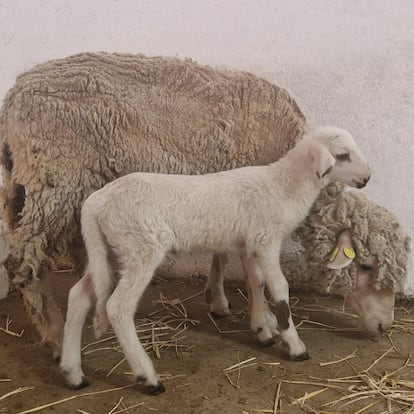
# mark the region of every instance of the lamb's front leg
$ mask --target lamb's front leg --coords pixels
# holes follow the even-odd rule
[[[282,272],[279,262],[279,249],[273,248],[257,256],[258,263],[270,292],[275,302],[276,308],[276,315],[278,322],[278,327],[282,340],[288,345],[290,358],[298,361],[310,359],[304,344],[300,339],[296,330],[291,314],[289,304],[289,287],[285,277]]]
[[[230,315],[230,306],[224,291],[224,268],[227,262],[227,254],[214,254],[213,256],[212,265],[207,280],[205,294],[206,300],[210,305],[210,311],[212,315],[218,317]]]

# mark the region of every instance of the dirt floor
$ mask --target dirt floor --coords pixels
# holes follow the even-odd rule
[[[166,393],[156,396],[145,396],[142,383],[134,383],[113,334],[109,332],[100,343],[95,343],[89,321],[84,332],[83,369],[91,385],[80,392],[67,389],[56,363],[52,359],[50,350],[39,344],[39,339],[25,312],[16,291],[0,303],[0,327],[5,328],[9,317],[9,330],[18,333],[23,332],[20,338],[0,331],[0,413],[10,414],[36,412],[49,413],[113,414],[120,413],[148,413],[155,412],[172,414],[231,413],[404,413],[414,412],[414,360],[410,358],[414,348],[414,306],[398,305],[395,326],[389,335],[372,338],[358,328],[357,320],[343,307],[342,300],[305,294],[292,294],[291,303],[300,336],[307,346],[312,359],[304,362],[293,362],[288,359],[286,349],[280,343],[268,348],[259,347],[250,331],[246,314],[246,301],[243,296],[244,284],[232,282],[225,287],[232,305],[233,316],[214,320],[208,316],[208,308],[202,293],[206,279],[199,277],[185,281],[156,279],[147,292],[137,314],[137,328],[166,387]],[[76,281],[75,277],[59,274],[52,277],[62,308],[66,306],[67,288]]]

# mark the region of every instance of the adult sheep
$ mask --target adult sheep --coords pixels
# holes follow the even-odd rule
[[[63,318],[44,281],[45,273],[53,264],[53,258],[69,253],[79,234],[79,214],[82,203],[90,193],[116,178],[135,171],[187,174],[200,174],[249,165],[267,164],[280,158],[299,140],[307,129],[305,119],[295,102],[284,90],[248,73],[213,69],[188,60],[138,55],[87,53],[41,64],[18,77],[16,83],[6,96],[0,115],[0,136],[4,182],[5,219],[10,231],[10,253],[5,265],[14,284],[21,290],[27,308],[44,342],[52,344],[56,357],[59,353],[63,327]]]

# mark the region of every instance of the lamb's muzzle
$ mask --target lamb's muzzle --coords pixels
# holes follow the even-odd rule
[[[295,328],[289,306],[289,286],[280,268],[279,255],[282,242],[306,216],[322,188],[332,180],[340,180],[351,185],[368,178],[370,174],[368,165],[349,133],[339,128],[326,127],[318,129],[306,136],[282,159],[267,166],[248,167],[201,176],[194,176],[136,173],[119,178],[88,197],[82,209],[82,231],[88,255],[88,266],[85,276],[71,289],[62,352],[61,367],[70,385],[75,387],[84,382],[80,361],[80,334],[88,311],[96,299],[95,330],[101,334],[111,322],[134,376],[145,378],[146,392],[163,392],[163,387],[149,357],[145,352],[135,332],[133,318],[137,304],[157,268],[169,250],[192,251],[238,252],[246,271],[252,304],[250,325],[262,344],[272,340],[274,328],[263,298],[263,291],[266,285],[274,300],[279,321],[280,336],[287,345],[291,359],[304,360],[310,357]],[[115,255],[122,265],[115,280],[107,255]],[[342,161],[338,155],[347,153],[350,160]]]

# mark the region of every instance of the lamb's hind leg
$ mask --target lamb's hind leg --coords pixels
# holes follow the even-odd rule
[[[145,379],[146,391],[148,394],[155,395],[164,392],[165,389],[158,376],[149,357],[146,353],[137,335],[134,322],[134,316],[137,304],[152,277],[156,267],[146,268],[135,263],[134,266],[129,265],[128,269],[124,269],[120,272],[121,278],[117,286],[107,302],[107,311],[109,319],[115,331],[118,340],[135,377],[138,379]]]
[[[227,262],[227,254],[214,254],[213,256],[212,265],[207,280],[205,294],[206,300],[210,305],[210,311],[212,315],[218,317],[230,315],[230,305],[224,291],[224,268]]]
[[[86,273],[71,289],[69,295],[68,304],[67,317],[64,329],[64,334],[60,367],[69,385],[75,389],[80,389],[90,384],[84,380],[84,375],[81,368],[81,339],[83,327],[89,310],[95,299],[90,273]]]

